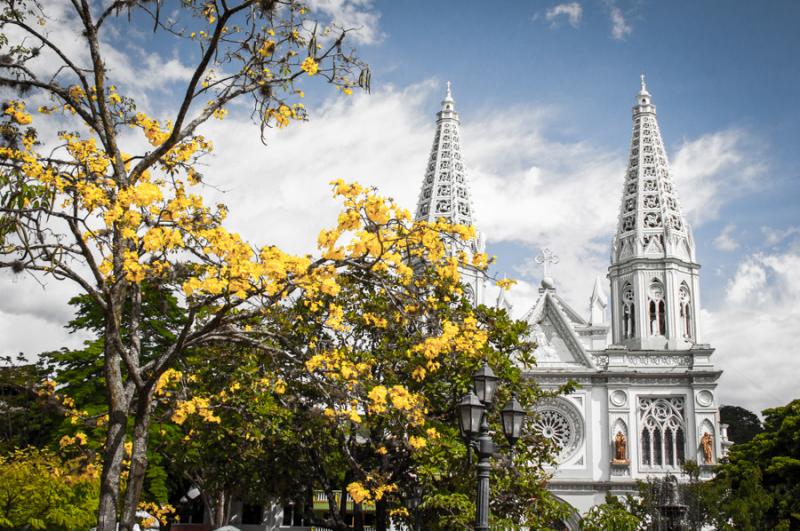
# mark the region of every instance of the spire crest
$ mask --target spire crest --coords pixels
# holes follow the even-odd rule
[[[627,172],[615,244],[614,263],[638,257],[676,257],[688,262],[694,262],[694,248],[689,229],[683,217],[672,181],[670,168],[656,117],[656,111],[642,74],[640,78],[641,86],[633,112],[633,132]]]
[[[439,218],[444,218],[458,224],[471,225],[475,223],[470,190],[466,174],[466,168],[461,152],[460,123],[459,116],[454,107],[451,84],[447,82],[446,96],[442,103],[442,109],[437,114],[436,131],[417,207],[416,218],[432,222]]]

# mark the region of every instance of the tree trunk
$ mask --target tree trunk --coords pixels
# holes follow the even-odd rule
[[[383,498],[382,500],[376,501],[376,531],[387,531],[388,527],[388,518],[386,502]]]
[[[147,464],[147,456],[148,436],[151,417],[151,411],[155,387],[150,387],[137,397],[137,407],[134,419],[133,439],[130,469],[121,520],[120,531],[132,531],[135,523],[135,516],[143,488]]]
[[[364,520],[363,515],[362,506],[359,502],[359,504],[354,504],[353,525],[354,531],[364,531]]]

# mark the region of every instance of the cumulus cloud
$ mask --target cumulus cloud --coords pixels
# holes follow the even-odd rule
[[[790,251],[784,253],[756,254],[747,257],[739,264],[735,274],[728,280],[726,301],[718,308],[703,312],[702,319],[704,334],[701,339],[709,341],[716,348],[715,365],[725,371],[720,381],[720,396],[723,403],[736,404],[758,411],[764,408],[784,404],[797,397],[796,375],[800,372],[800,359],[796,355],[796,337],[797,323],[800,319],[800,286],[796,281],[796,274],[800,269],[800,252]]]
[[[723,251],[731,251],[735,250],[739,247],[739,243],[735,239],[733,234],[736,228],[734,224],[727,224],[713,242],[714,247]]]
[[[766,172],[768,168],[761,154],[761,147],[745,130],[734,128],[706,134],[692,140],[684,140],[677,150],[672,162],[672,168],[678,192],[685,191],[681,195],[683,208],[691,223],[699,224],[717,217],[721,206],[732,199],[739,197],[763,185],[764,180],[760,179]]]
[[[767,226],[760,228],[765,239],[765,244],[768,246],[776,246],[793,236],[800,235],[800,227],[792,226],[782,229],[777,229]]]
[[[573,28],[577,28],[582,17],[583,9],[580,3],[576,2],[570,2],[556,5],[547,10],[545,14],[545,19],[553,25],[555,25],[560,17],[566,17],[569,23]]]
[[[344,29],[352,30],[351,37],[358,43],[367,45],[377,43],[384,39],[379,27],[380,13],[374,8],[372,0],[312,0],[308,3],[311,9],[323,13],[331,18],[334,23]]]
[[[632,33],[633,28],[626,19],[621,10],[617,6],[611,5],[609,13],[611,21],[611,34],[613,39],[618,40],[624,40],[628,34]]]

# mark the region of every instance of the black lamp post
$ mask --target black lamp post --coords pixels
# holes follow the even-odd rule
[[[489,531],[489,479],[491,467],[491,459],[495,454],[495,447],[489,431],[488,414],[493,402],[498,379],[485,361],[483,367],[474,375],[474,389],[467,393],[458,406],[458,414],[461,433],[469,449],[475,449],[478,456],[477,471],[476,518],[475,531]],[[524,418],[526,414],[514,395],[501,412],[503,432],[512,448],[520,437]]]

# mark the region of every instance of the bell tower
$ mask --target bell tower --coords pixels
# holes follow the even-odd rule
[[[641,75],[641,87],[632,110],[633,133],[617,229],[613,242],[608,276],[611,284],[613,344],[626,346],[632,350],[687,350],[697,343],[699,304],[699,266],[695,259],[695,247],[691,231],[682,214],[656,117],[656,108]]]

